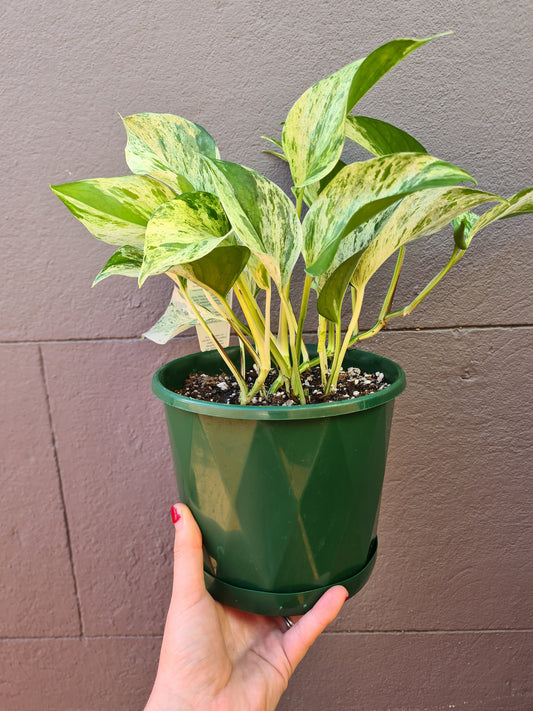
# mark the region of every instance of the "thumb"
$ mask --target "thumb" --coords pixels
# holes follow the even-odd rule
[[[172,518],[175,529],[174,556],[174,567],[172,603],[187,607],[196,603],[206,593],[203,571],[203,559],[202,538],[200,530],[189,508],[183,504],[174,504],[171,509]]]

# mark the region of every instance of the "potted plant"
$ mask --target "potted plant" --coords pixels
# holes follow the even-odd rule
[[[172,299],[164,315],[144,336],[161,343],[196,325],[205,336],[212,349],[167,363],[154,376],[153,391],[165,404],[180,493],[198,520],[204,537],[206,582],[217,599],[242,609],[265,614],[299,614],[313,604],[327,587],[342,582],[353,595],[367,580],[375,560],[377,520],[394,399],[405,387],[404,371],[394,362],[353,347],[382,330],[392,319],[409,314],[464,255],[474,236],[493,221],[533,211],[533,191],[530,187],[507,199],[461,183],[476,181],[462,169],[432,156],[408,133],[380,120],[351,113],[360,98],[399,61],[434,38],[393,40],[313,85],[293,105],[270,152],[287,162],[293,179],[292,198],[264,176],[248,168],[221,159],[213,138],[197,124],[170,114],[137,114],[123,119],[127,135],[126,159],[132,175],[55,185],[52,190],[95,237],[118,247],[96,278],[94,284],[114,274],[135,277],[141,286],[149,276],[165,274],[175,283]],[[450,260],[407,306],[392,309],[407,243],[437,232],[450,225]],[[366,285],[378,268],[395,254],[396,265],[376,323],[369,330],[359,330],[359,318]],[[304,326],[312,291],[316,292],[318,324],[316,344],[303,344]],[[346,138],[371,153],[370,159],[345,165],[341,157]],[[289,288],[301,255],[305,272],[302,292],[296,300]],[[225,349],[224,338],[231,328],[238,346]],[[343,322],[344,302],[349,302],[350,316]],[[280,318],[275,325],[271,314],[277,306]],[[360,394],[369,385],[375,392]]]

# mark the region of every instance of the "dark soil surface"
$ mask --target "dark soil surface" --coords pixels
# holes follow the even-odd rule
[[[302,374],[303,389],[308,393],[307,399],[310,404],[338,401],[344,401],[382,390],[388,386],[384,379],[383,373],[366,373],[352,366],[346,370],[341,369],[336,390],[324,395],[321,383],[320,367],[316,366]],[[200,400],[225,404],[239,404],[239,388],[233,376],[223,373],[214,376],[196,372],[190,375],[181,389],[176,391],[180,395]],[[298,400],[287,393],[283,385],[277,392],[271,395],[258,393],[251,402],[250,406],[289,406],[298,405]],[[246,374],[246,384],[251,388],[257,376],[255,369],[249,369]],[[271,370],[265,384],[265,393],[278,375],[277,370]]]

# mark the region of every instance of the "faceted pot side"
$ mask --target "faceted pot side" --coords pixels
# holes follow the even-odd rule
[[[204,571],[208,589],[218,601],[252,613],[271,615],[303,615],[332,584],[343,584],[353,595],[366,583],[374,565],[377,549],[377,522],[395,397],[405,388],[405,374],[396,363],[371,353],[354,350],[348,352],[343,364],[371,372],[382,371],[390,387],[378,392],[349,401],[290,407],[247,407],[203,402],[179,396],[173,391],[180,388],[190,372],[201,371],[213,374],[225,369],[216,351],[197,353],[168,363],[155,373],[152,391],[164,402],[180,498],[190,507],[202,531],[205,553]],[[238,357],[238,349],[227,349],[233,359]]]

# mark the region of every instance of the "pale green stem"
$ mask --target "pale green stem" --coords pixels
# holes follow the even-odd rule
[[[325,394],[330,391],[332,382],[332,376],[336,369],[339,359],[341,347],[341,325],[339,320],[335,325],[335,342],[333,359],[330,372],[325,390]]]
[[[265,305],[265,329],[264,344],[263,346],[265,353],[270,354],[270,348],[271,334],[270,330],[271,314],[271,298],[272,292],[269,278],[269,286],[266,290]],[[269,356],[269,365],[270,363],[270,355]]]
[[[239,371],[229,357],[201,315],[194,302],[188,293],[186,286],[180,285],[182,293],[200,324],[207,334],[237,382],[240,390],[240,404],[246,404],[248,392],[247,387]]]
[[[350,322],[337,358],[326,387],[325,392],[329,392],[332,387],[336,388],[341,367],[347,350],[350,345],[351,338],[353,333],[358,331],[358,323],[364,296],[364,289],[357,289],[357,297],[353,312],[352,317]]]
[[[240,370],[242,378],[245,379],[246,371],[246,351],[243,340],[239,338],[240,358]]]
[[[290,361],[279,350],[274,336],[268,330],[264,330],[264,323],[262,315],[252,295],[247,288],[247,283],[243,280],[238,284],[234,284],[234,291],[252,331],[252,337],[257,345],[262,343],[268,332],[269,340],[269,349],[284,379],[289,379],[290,375]]]
[[[386,324],[390,320],[399,316],[408,316],[413,310],[431,291],[463,256],[466,251],[455,247],[452,256],[446,265],[426,286],[411,303],[403,308],[387,314],[376,323],[372,328],[365,332],[356,335],[349,345],[353,345],[357,342],[370,338],[379,332]]]
[[[319,316],[318,341],[317,349],[321,373],[321,383],[323,388],[325,388],[327,380],[327,374],[328,364],[326,348],[327,324],[327,320],[324,316]]]
[[[328,335],[327,350],[327,354],[328,358],[332,357],[335,349],[335,339],[334,326],[334,322],[330,321],[328,323]]]
[[[297,361],[299,361],[302,345],[302,340],[304,324],[306,315],[312,282],[312,276],[306,275],[304,283],[301,306],[297,328],[296,343],[296,347]],[[305,360],[309,359],[308,354]]]
[[[306,404],[305,395],[303,391],[303,387],[301,382],[299,366],[299,358],[296,351],[296,339],[297,325],[296,320],[287,295],[282,288],[279,290],[281,301],[281,306],[286,312],[289,329],[289,338],[291,354],[291,385],[293,393],[297,396],[301,405]],[[288,285],[287,290],[288,293]]]
[[[239,345],[244,346],[258,366],[260,365],[259,357],[246,338],[246,337],[241,328],[245,324],[241,324],[237,318],[233,313],[226,299],[222,299],[223,310],[219,305],[214,297],[206,291],[207,298],[213,307],[230,325],[233,328],[239,339]],[[241,373],[243,369],[241,364]]]
[[[392,305],[404,259],[405,249],[405,245],[402,245],[399,250],[395,267],[392,277],[390,285],[383,304],[377,321],[384,319],[389,312]]]

